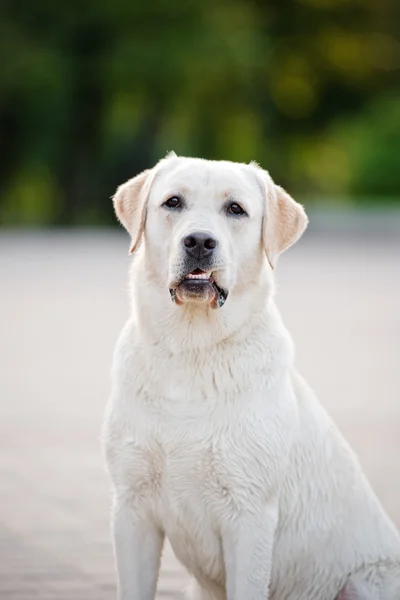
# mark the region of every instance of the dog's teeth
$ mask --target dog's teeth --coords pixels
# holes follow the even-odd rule
[[[189,279],[209,279],[209,275],[207,273],[195,274],[190,273],[184,278]]]

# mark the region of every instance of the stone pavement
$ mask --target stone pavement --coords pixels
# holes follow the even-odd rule
[[[109,534],[109,484],[103,469],[99,441],[102,413],[109,389],[109,370],[113,346],[128,311],[127,293],[128,239],[122,232],[1,233],[0,242],[0,600],[110,600],[115,598],[115,577]],[[371,237],[321,239],[311,235],[283,257],[278,268],[279,283],[278,302],[297,345],[298,365],[357,452],[386,509],[400,526],[400,403],[399,399],[400,291],[400,241]],[[159,584],[158,599],[178,598],[188,579],[167,548]]]

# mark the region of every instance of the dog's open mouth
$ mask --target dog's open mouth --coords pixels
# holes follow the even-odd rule
[[[185,276],[176,287],[170,289],[170,294],[173,301],[179,305],[187,301],[193,301],[210,304],[214,308],[222,307],[228,297],[228,292],[218,286],[214,278],[212,271],[206,271],[196,268]]]

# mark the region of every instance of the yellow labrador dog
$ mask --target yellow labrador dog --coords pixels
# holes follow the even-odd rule
[[[293,367],[293,344],[274,303],[274,268],[278,255],[300,237],[308,223],[303,209],[256,164],[249,165],[178,157],[172,153],[155,166],[120,186],[114,198],[116,214],[132,237],[131,314],[117,344],[114,360],[112,393],[106,412],[103,436],[107,463],[114,490],[113,527],[120,600],[154,600],[164,537],[168,538],[176,555],[193,577],[192,599],[201,600],[400,600],[400,538],[368,485],[355,456],[309,388]]]

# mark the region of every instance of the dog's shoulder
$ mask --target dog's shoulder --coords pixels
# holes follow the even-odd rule
[[[120,377],[122,372],[127,370],[127,366],[130,369],[133,365],[130,363],[133,361],[134,357],[138,350],[139,339],[136,322],[131,317],[125,324],[120,333],[114,350],[112,366],[112,375],[113,379]]]
[[[138,351],[138,337],[136,327],[134,321],[130,319],[126,323],[119,336],[116,344],[113,356],[111,375],[112,382],[111,391],[106,407],[103,424],[103,436],[107,437],[111,431],[121,429],[120,424],[125,420],[128,407],[128,399],[135,380],[138,368],[136,364],[135,357]]]

